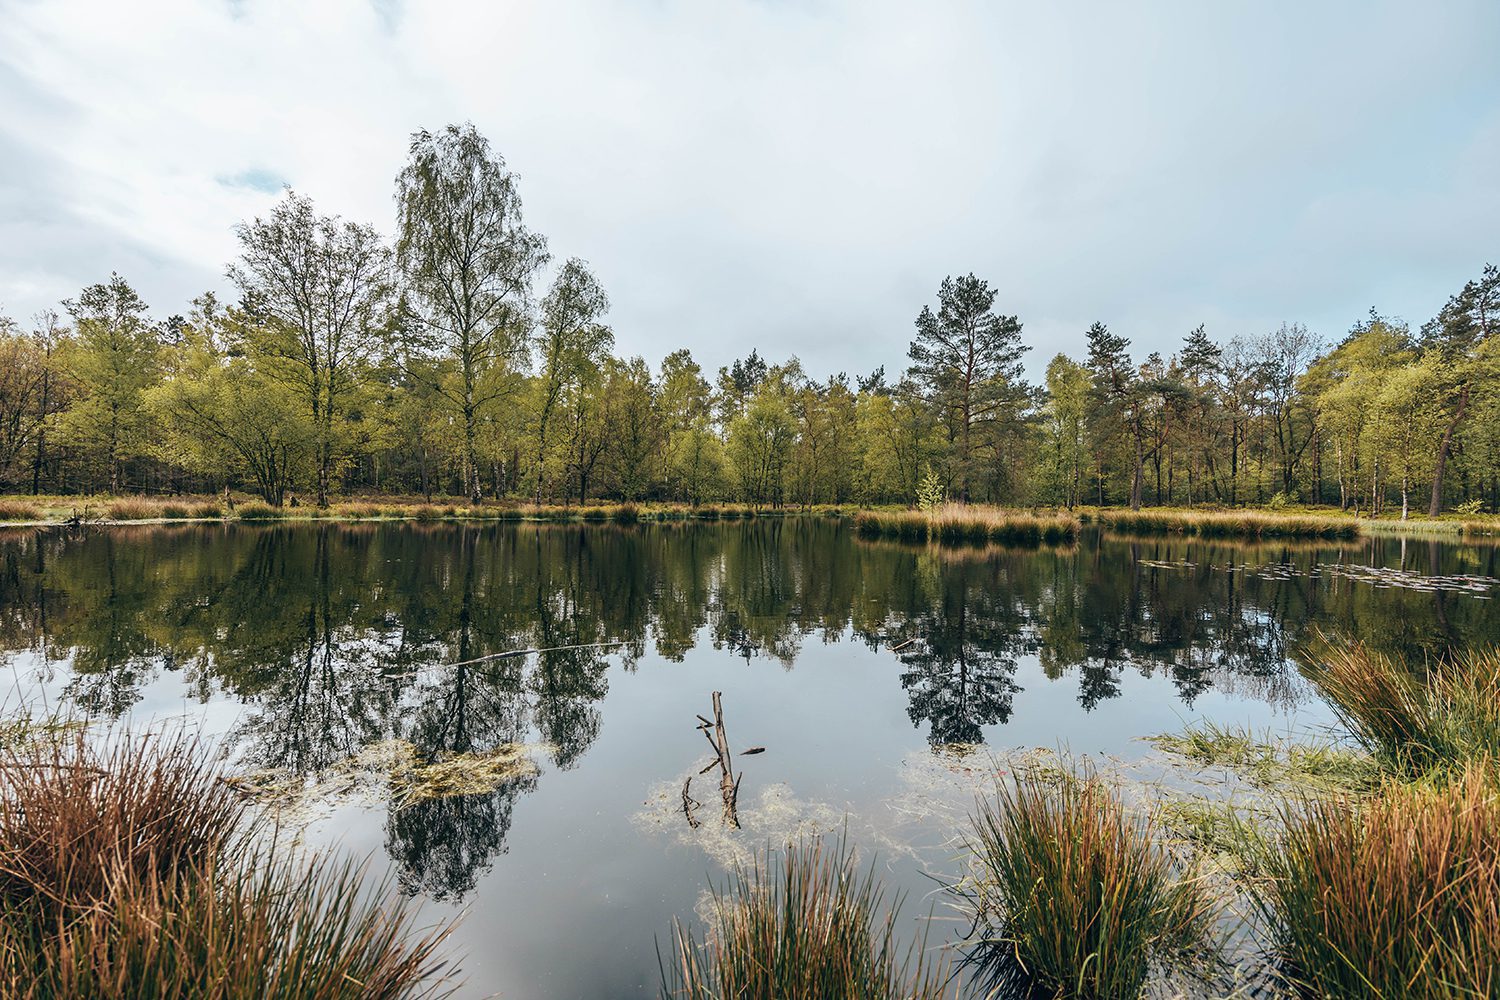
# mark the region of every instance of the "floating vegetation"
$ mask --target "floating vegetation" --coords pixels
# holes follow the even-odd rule
[[[555,748],[545,743],[509,743],[487,752],[464,752],[426,763],[415,746],[398,738],[371,744],[313,777],[282,769],[254,771],[225,778],[227,783],[276,810],[293,815],[344,801],[389,802],[396,810],[430,799],[489,793],[508,781],[533,777],[540,772],[534,755],[555,752]]]
[[[1138,565],[1154,568],[1174,570],[1179,569],[1195,569],[1197,564],[1187,560],[1167,561],[1148,559],[1137,559]]]
[[[769,850],[735,869],[728,886],[715,891],[708,907],[707,932],[701,939],[680,923],[673,922],[671,956],[662,958],[662,995],[697,1000],[785,1000],[790,997],[829,1000],[935,1000],[948,995],[949,977],[944,963],[928,966],[924,936],[903,949],[896,942],[901,897],[889,899],[872,867],[862,873],[843,838],[830,848],[821,838],[794,842],[777,856]]]
[[[1414,571],[1385,567],[1337,564],[1319,564],[1318,570],[1332,576],[1386,588],[1392,587],[1430,593],[1439,591],[1464,593],[1487,600],[1490,591],[1500,585],[1500,579],[1481,575],[1425,575]]]
[[[1380,775],[1378,763],[1369,756],[1324,742],[1281,741],[1268,736],[1264,741],[1247,732],[1203,722],[1186,728],[1181,734],[1163,734],[1144,738],[1162,751],[1186,758],[1204,767],[1218,767],[1233,770],[1261,789],[1322,793],[1367,791],[1378,783]]]
[[[1267,805],[1239,804],[1197,796],[1163,798],[1155,808],[1161,830],[1170,838],[1180,841],[1232,871],[1253,870],[1262,866],[1266,850],[1266,828],[1274,813]]]

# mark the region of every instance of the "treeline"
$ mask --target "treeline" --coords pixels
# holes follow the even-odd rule
[[[238,227],[241,255],[225,272],[238,293],[233,304],[207,292],[184,314],[155,321],[136,291],[118,274],[37,317],[29,329],[0,316],[0,490],[37,493],[251,491],[278,505],[297,497],[323,505],[334,492],[461,495],[470,499],[741,501],[756,504],[909,503],[919,498],[1048,505],[1333,503],[1365,513],[1422,502],[1430,510],[1500,508],[1500,270],[1490,265],[1418,330],[1373,312],[1332,347],[1299,324],[1218,344],[1199,326],[1174,353],[1132,357],[1128,340],[1095,323],[1085,358],[1053,357],[1040,387],[1024,380],[1020,319],[996,310],[996,290],[972,275],[944,280],[934,304],[920,309],[905,373],[814,378],[795,357],[773,365],[754,352],[709,377],[684,348],[655,365],[614,355],[606,291],[581,259],[564,260],[541,287],[552,259],[545,237],[525,227],[516,178],[471,125],[415,135],[396,185],[396,236],[389,242],[371,227],[320,214],[309,199],[289,190],[269,214]]]

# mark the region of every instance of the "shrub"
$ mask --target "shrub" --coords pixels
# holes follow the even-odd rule
[[[1130,818],[1117,794],[1092,774],[1055,776],[1031,774],[998,786],[994,799],[980,801],[970,846],[981,869],[972,898],[978,919],[990,928],[977,954],[995,989],[1042,990],[1049,996],[1103,1000],[1139,996],[1152,967],[1203,958],[1214,914],[1200,883],[1180,877],[1166,852],[1154,843],[1152,822]]]
[[[1317,800],[1286,809],[1284,838],[1269,858],[1268,878],[1253,882],[1254,897],[1284,963],[1286,977],[1301,990],[1318,997],[1452,1000],[1500,996],[1500,799],[1490,783],[1492,776],[1473,768],[1441,788],[1389,785],[1379,796],[1361,805],[1344,800]]]
[[[871,870],[861,875],[842,842],[833,850],[818,841],[786,848],[779,870],[772,871],[773,857],[737,870],[728,889],[714,892],[709,930],[701,942],[679,924],[673,924],[673,961],[662,966],[663,995],[701,1000],[785,1000],[790,997],[835,1000],[934,1000],[945,995],[946,970],[926,968],[920,942],[903,951],[896,942],[896,919],[902,900],[886,904],[884,890]]]
[[[633,524],[638,522],[640,518],[639,508],[634,503],[625,503],[614,508],[611,512],[611,518],[614,522],[624,524]]]

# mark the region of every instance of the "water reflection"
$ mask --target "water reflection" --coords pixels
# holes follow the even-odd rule
[[[674,661],[700,645],[792,669],[810,644],[853,641],[891,653],[894,681],[905,691],[909,719],[932,744],[980,742],[1017,710],[1019,664],[1035,661],[1049,682],[1070,685],[1084,710],[1119,696],[1126,673],[1168,677],[1185,706],[1211,688],[1285,704],[1299,696],[1295,659],[1313,626],[1352,633],[1390,653],[1425,656],[1453,645],[1498,641],[1500,624],[1482,595],[1415,591],[1318,571],[1320,562],[1388,566],[1429,574],[1500,575],[1495,549],[1381,540],[1314,546],[1102,541],[1092,535],[1070,550],[949,550],[856,540],[836,521],[789,519],[736,524],[639,526],[417,525],[143,526],[90,531],[30,530],[0,534],[0,646],[22,672],[54,684],[76,710],[110,717],[126,712],[152,686],[170,682],[195,701],[227,699],[245,706],[230,738],[249,766],[314,774],[382,739],[406,739],[426,762],[530,739],[549,743],[554,769],[575,768],[600,735],[611,666],[631,670],[647,650]],[[508,781],[489,793],[428,801],[388,813],[383,836],[408,891],[462,898],[504,849],[514,809],[539,781],[535,775]],[[502,657],[527,648],[553,652]]]

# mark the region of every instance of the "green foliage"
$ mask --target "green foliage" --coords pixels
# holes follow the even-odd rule
[[[740,501],[758,508],[941,503],[933,478],[960,502],[1011,505],[1249,508],[1329,507],[1373,517],[1456,508],[1469,517],[1500,504],[1500,270],[1490,264],[1415,335],[1401,321],[1371,313],[1332,348],[1299,323],[1219,343],[1199,324],[1172,351],[1141,353],[1102,322],[1089,326],[1085,357],[1053,356],[1041,387],[1023,379],[1021,319],[998,310],[996,288],[973,274],[947,277],[917,317],[905,373],[810,374],[795,356],[777,364],[753,350],[708,378],[686,349],[671,352],[655,370],[643,357],[615,357],[605,288],[581,259],[566,259],[545,291],[534,286],[550,258],[545,237],[524,226],[519,179],[472,124],[415,133],[396,185],[397,229],[392,247],[369,226],[323,214],[296,192],[238,228],[241,253],[228,272],[241,296],[227,308],[209,294],[193,300],[188,315],[153,324],[141,299],[118,274],[66,303],[72,326],[44,314],[31,331],[0,315],[0,488],[73,494],[141,487],[215,495],[226,487],[252,490],[273,506],[300,492],[324,507],[335,493],[440,495],[544,503]]]
[[[946,502],[946,491],[941,479],[933,469],[929,466],[918,487],[916,498],[916,505],[919,510],[930,512]]]

